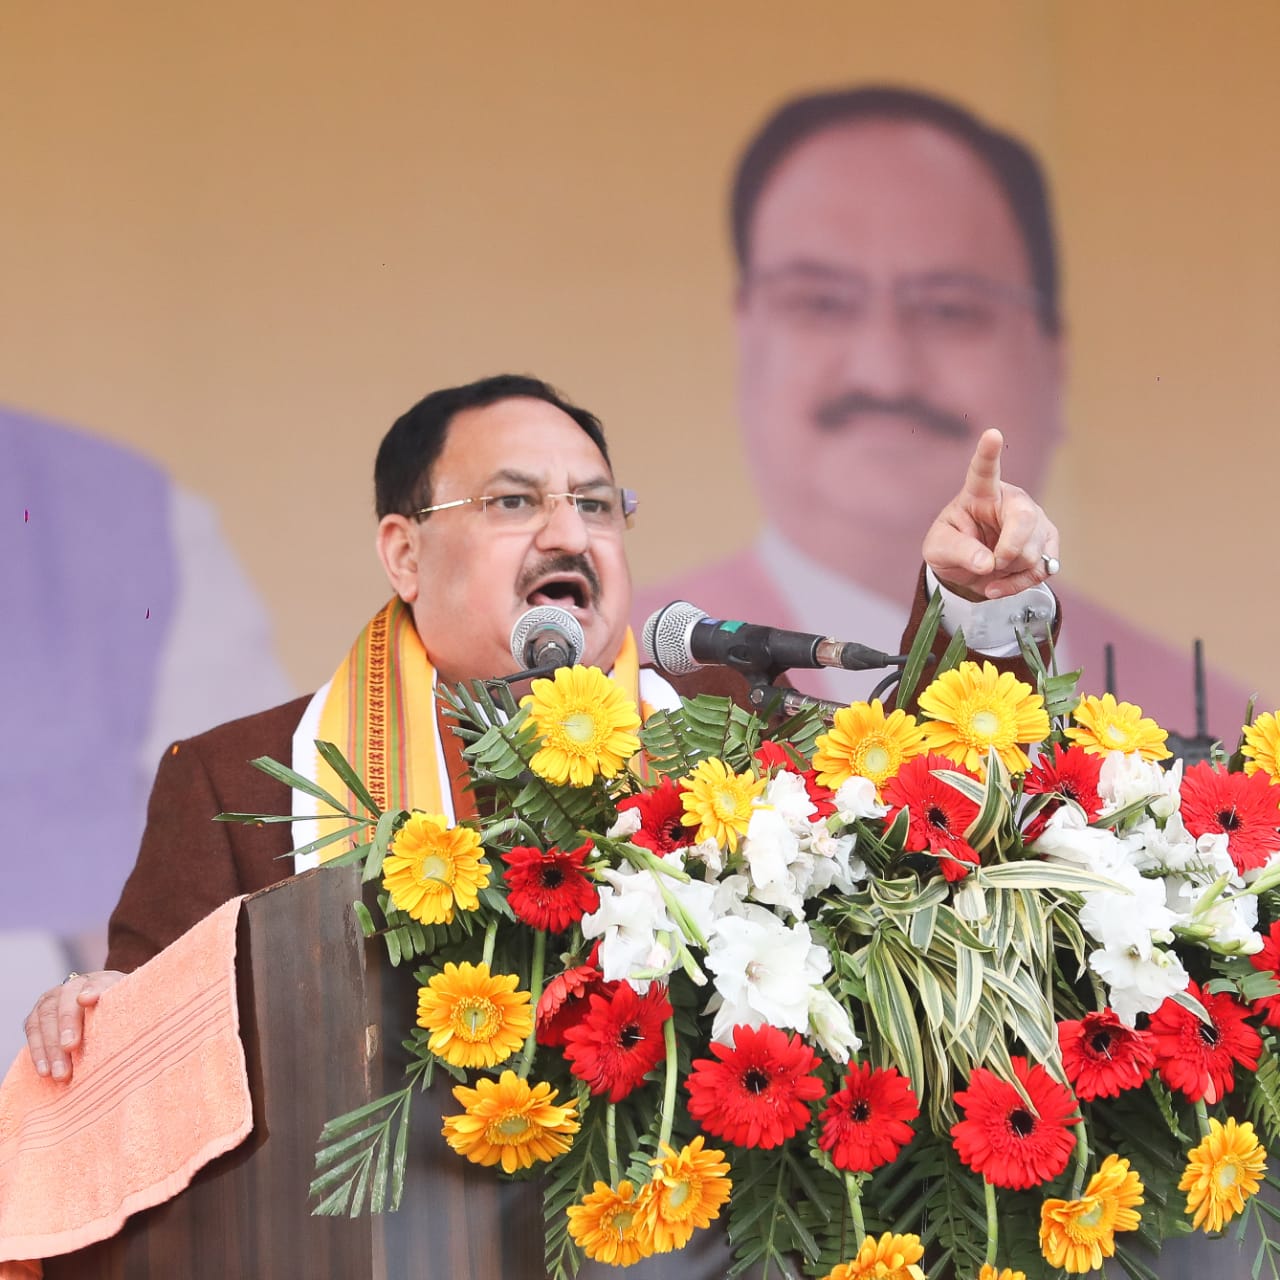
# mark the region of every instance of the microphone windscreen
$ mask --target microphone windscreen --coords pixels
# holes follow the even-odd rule
[[[693,656],[690,640],[693,627],[708,616],[704,611],[685,601],[674,601],[655,611],[646,622],[643,631],[644,646],[657,667],[669,675],[681,676],[690,674],[700,669],[701,665]]]
[[[557,606],[542,605],[531,608],[519,617],[513,627],[510,639],[510,651],[514,661],[523,669],[535,665],[528,651],[529,642],[540,633],[551,632],[561,635],[569,652],[569,665],[576,663],[581,657],[585,649],[585,635],[579,622],[570,612]]]

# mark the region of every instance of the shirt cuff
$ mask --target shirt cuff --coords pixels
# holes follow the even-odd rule
[[[1014,595],[996,600],[972,601],[958,595],[939,582],[931,568],[926,565],[926,585],[929,593],[939,589],[942,599],[941,625],[950,635],[962,630],[969,648],[988,657],[1003,658],[1019,656],[1020,650],[1017,637],[1018,630],[1025,630],[1038,642],[1049,638],[1058,603],[1047,584],[1042,583]]]

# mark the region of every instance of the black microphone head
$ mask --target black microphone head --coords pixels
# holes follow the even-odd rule
[[[566,659],[561,665],[572,665],[580,659],[585,649],[585,635],[579,622],[569,611],[556,606],[543,605],[532,607],[518,618],[512,629],[510,640],[510,651],[514,660],[522,669],[552,664],[539,659],[537,651],[547,646],[555,648],[557,640]]]
[[[666,674],[677,676],[687,675],[701,669],[701,664],[694,659],[690,642],[693,627],[708,616],[704,611],[685,601],[674,601],[655,611],[646,622],[643,631],[643,644],[656,666]]]

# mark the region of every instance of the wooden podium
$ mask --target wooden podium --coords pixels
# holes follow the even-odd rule
[[[361,890],[356,870],[338,867],[306,873],[247,899],[237,934],[237,985],[255,1128],[243,1145],[206,1165],[181,1196],[130,1218],[118,1235],[91,1248],[45,1261],[45,1280],[359,1280],[490,1280],[542,1280],[543,1234],[539,1183],[510,1183],[454,1154],[440,1135],[442,1109],[456,1110],[444,1072],[430,1094],[414,1096],[404,1199],[398,1213],[349,1219],[311,1216],[308,1199],[317,1137],[326,1121],[402,1085],[406,1056],[398,1039],[413,1025],[417,993],[408,966],[393,970],[380,946],[366,946],[351,908]],[[389,1044],[379,1040],[382,1026],[395,1030]]]
[[[417,993],[410,966],[390,967],[381,944],[366,944],[352,910],[361,888],[355,868],[321,868],[247,898],[237,930],[237,986],[255,1129],[240,1147],[208,1163],[175,1199],[132,1216],[116,1236],[90,1248],[45,1260],[45,1280],[545,1280],[541,1179],[512,1182],[453,1153],[441,1135],[441,1114],[459,1109],[443,1071],[429,1093],[414,1095],[404,1196],[397,1213],[351,1218],[313,1217],[307,1201],[317,1138],[325,1122],[403,1085],[407,1056],[399,1040],[415,1022]],[[722,1280],[733,1259],[718,1223],[682,1250],[650,1258],[624,1270],[587,1262],[577,1280]]]

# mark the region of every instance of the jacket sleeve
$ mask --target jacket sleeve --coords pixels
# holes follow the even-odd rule
[[[172,744],[160,763],[149,801],[147,820],[137,860],[109,922],[107,967],[128,972],[135,969],[224,902],[244,891],[240,884],[227,825],[212,820],[227,807],[219,800],[198,747],[190,741]]]

